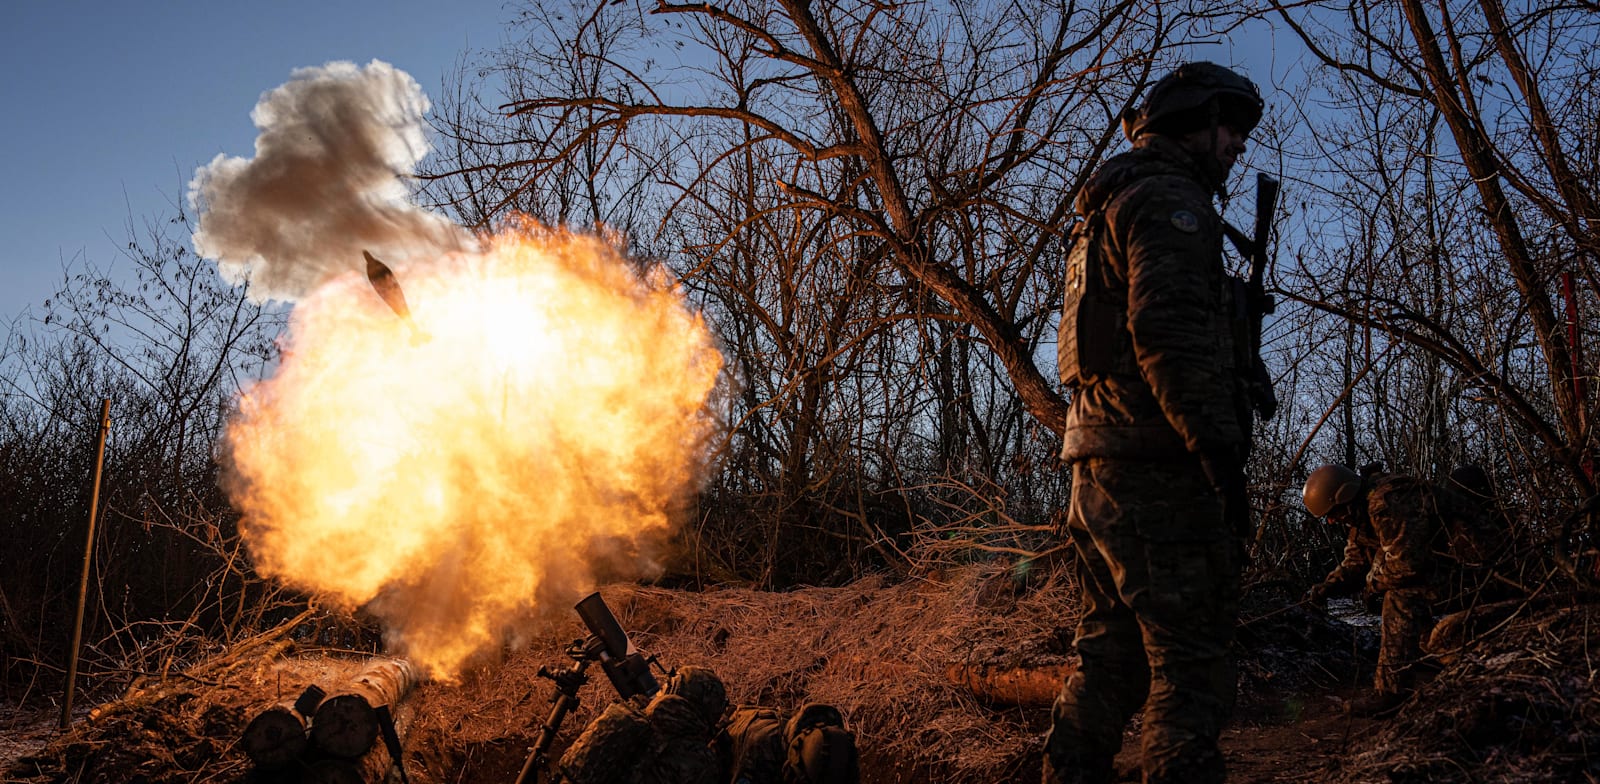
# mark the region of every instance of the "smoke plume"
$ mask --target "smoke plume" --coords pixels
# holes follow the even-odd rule
[[[440,680],[455,678],[469,661],[529,635],[537,617],[563,611],[604,580],[648,574],[699,485],[715,421],[706,408],[723,364],[708,328],[664,272],[642,275],[617,249],[598,238],[528,224],[485,239],[485,252],[456,254],[434,265],[418,265],[405,282],[413,303],[414,333],[385,306],[363,278],[343,276],[295,303],[282,363],[273,377],[246,390],[227,435],[232,497],[254,562],[261,572],[345,607],[364,607],[383,621],[388,645]]]
[[[475,245],[469,232],[410,203],[407,179],[429,150],[423,117],[430,104],[414,78],[386,63],[375,60],[363,68],[347,61],[294,71],[289,82],[264,94],[251,114],[260,131],[253,160],[221,155],[199,170],[190,185],[189,199],[201,217],[192,239],[199,255],[216,261],[223,278],[235,285],[249,283],[251,299],[295,301],[336,275],[363,269],[363,249],[401,268],[410,260],[431,260]]]
[[[429,103],[414,80],[376,60],[362,69],[346,61],[294,72],[290,82],[263,95],[251,116],[260,130],[254,160],[220,157],[198,171],[189,194],[200,216],[193,244],[233,285],[248,284],[251,298],[294,302],[275,373],[243,390],[224,442],[230,497],[241,516],[240,529],[259,572],[339,606],[365,609],[382,621],[388,646],[439,679],[457,678],[467,664],[528,636],[539,616],[564,610],[603,580],[650,573],[702,479],[713,421],[706,408],[723,366],[709,329],[665,270],[628,257],[605,237],[545,228],[525,219],[477,237],[408,201],[407,179],[427,150],[423,119]],[[396,267],[391,276],[369,282],[363,250]]]

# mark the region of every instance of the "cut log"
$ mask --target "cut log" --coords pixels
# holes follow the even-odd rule
[[[416,683],[416,671],[408,661],[396,659],[375,659],[351,682],[323,700],[316,711],[311,724],[311,742],[323,753],[333,757],[352,759],[366,755],[379,735],[380,727],[376,707],[384,705],[395,706]]]
[[[314,712],[325,694],[321,688],[312,683],[295,701],[270,706],[255,717],[245,729],[241,737],[240,745],[246,754],[258,768],[271,769],[281,768],[298,759],[307,748],[307,716]]]
[[[292,708],[291,704],[285,703],[270,707],[258,714],[245,729],[241,738],[241,746],[246,754],[257,767],[269,769],[280,768],[299,758],[307,746],[306,719]]]
[[[381,744],[375,744],[372,750],[362,757],[355,759],[323,759],[311,764],[307,769],[303,781],[307,784],[380,784],[388,780],[390,767],[388,755]]]
[[[396,764],[389,742],[375,742],[366,753],[356,758],[342,759],[329,757],[310,760],[297,784],[408,784],[409,780],[401,766],[404,760]],[[391,715],[390,720],[401,729],[409,722],[410,715],[395,716]],[[379,714],[388,712],[388,706],[380,706],[375,709]],[[400,745],[397,733],[394,739],[394,747],[397,751]],[[398,755],[403,757],[403,751],[398,751]]]
[[[968,689],[979,699],[992,704],[1037,707],[1049,706],[1059,693],[1066,678],[1076,670],[1076,664],[1064,664],[1009,668],[980,664],[953,664],[946,669],[946,677],[954,685]]]

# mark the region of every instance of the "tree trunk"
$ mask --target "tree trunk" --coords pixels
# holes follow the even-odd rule
[[[1552,398],[1562,429],[1562,438],[1548,444],[1571,474],[1584,495],[1594,494],[1593,483],[1581,468],[1579,446],[1583,443],[1580,416],[1581,402],[1574,399],[1570,386],[1562,381],[1570,364],[1570,349],[1546,287],[1547,280],[1532,257],[1515,210],[1502,186],[1503,172],[1478,117],[1466,107],[1471,95],[1457,89],[1454,77],[1466,78],[1464,74],[1453,74],[1445,61],[1438,37],[1420,0],[1404,0],[1401,5],[1419,50],[1434,104],[1440,109],[1460,150],[1462,161],[1476,185],[1488,224],[1496,236],[1510,271],[1523,297],[1547,366]],[[1446,40],[1455,43],[1454,32],[1447,28]]]

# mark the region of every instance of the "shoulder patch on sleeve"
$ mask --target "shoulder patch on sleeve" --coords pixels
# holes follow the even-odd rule
[[[1171,224],[1178,230],[1182,232],[1192,234],[1198,231],[1200,224],[1198,217],[1193,213],[1187,210],[1180,209],[1173,212],[1170,218]]]

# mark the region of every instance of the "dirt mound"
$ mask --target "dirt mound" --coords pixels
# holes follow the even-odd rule
[[[689,592],[627,585],[604,589],[606,600],[639,648],[670,665],[711,666],[727,683],[731,701],[791,709],[809,701],[835,704],[859,737],[865,782],[1036,782],[1050,693],[1073,662],[1069,654],[1076,613],[1075,588],[1065,573],[989,565],[888,585],[871,579],[840,588],[771,593],[743,590]],[[1331,621],[1268,591],[1256,591],[1243,605],[1240,717],[1223,741],[1236,782],[1502,781],[1585,781],[1595,769],[1583,749],[1600,749],[1594,673],[1586,641],[1600,622],[1592,608],[1563,610],[1543,620],[1511,623],[1495,641],[1465,652],[1396,719],[1384,723],[1356,722],[1343,714],[1342,703],[1370,677],[1373,631]],[[235,744],[255,712],[293,698],[311,682],[327,688],[353,676],[368,659],[360,653],[306,647],[283,629],[169,679],[143,679],[122,699],[101,707],[63,736],[0,771],[0,780],[24,782],[262,782]],[[396,711],[412,783],[513,781],[550,710],[551,682],[536,675],[540,665],[566,665],[565,646],[586,634],[575,615],[548,623],[526,646],[465,673],[457,684],[421,684]],[[597,672],[554,743],[558,753],[614,696],[610,683]],[[1012,693],[979,689],[980,675],[1043,673],[1037,683]],[[1125,768],[1138,744],[1131,732]]]
[[[1591,602],[1515,616],[1497,630],[1449,656],[1453,662],[1419,692],[1398,716],[1355,748],[1344,784],[1448,782],[1600,782],[1600,604]]]
[[[1010,667],[1065,664],[1076,614],[1072,586],[1061,576],[977,567],[888,586],[871,579],[841,588],[771,593],[738,589],[696,593],[627,585],[605,588],[605,598],[638,647],[668,665],[709,665],[727,682],[730,701],[791,709],[809,701],[837,705],[860,738],[868,781],[996,781],[1035,777],[1046,709],[987,704],[949,681],[952,666]],[[179,677],[139,680],[122,699],[97,708],[70,731],[5,769],[0,779],[21,782],[239,782],[264,780],[235,745],[244,726],[263,708],[294,699],[309,683],[331,688],[359,671],[367,656],[292,644],[293,634],[281,629],[274,644],[245,645]],[[541,665],[566,665],[565,644],[586,634],[574,613],[546,625],[525,647],[465,673],[458,683],[420,685],[396,712],[412,782],[513,781],[550,710],[551,683],[535,675]],[[616,695],[597,669],[555,742],[556,754]]]

